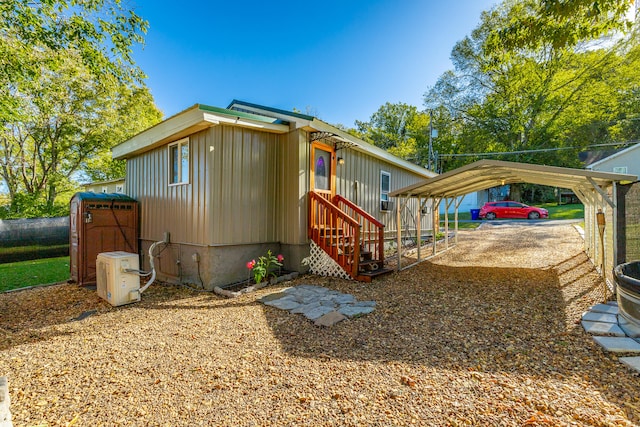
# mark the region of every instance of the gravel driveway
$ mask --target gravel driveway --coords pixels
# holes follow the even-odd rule
[[[475,231],[461,231],[459,245],[438,257],[368,284],[308,276],[234,299],[167,285],[153,285],[138,304],[115,308],[100,300],[95,292],[72,285],[61,285],[0,295],[0,375],[8,376],[14,426],[298,426],[507,425],[623,426],[640,424],[640,379],[593,342],[578,325],[581,313],[600,299],[601,281],[583,252],[580,236],[571,225],[536,227],[521,225],[506,227],[486,225]],[[325,328],[317,327],[303,317],[260,304],[256,299],[289,286],[308,283],[352,294],[359,300],[376,300],[375,312]]]

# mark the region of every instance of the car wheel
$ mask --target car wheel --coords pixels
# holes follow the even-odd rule
[[[493,212],[488,212],[485,216],[486,219],[488,220],[492,220],[496,219],[496,214]]]
[[[537,212],[533,211],[528,214],[528,219],[533,220],[538,219],[540,218],[540,214]]]

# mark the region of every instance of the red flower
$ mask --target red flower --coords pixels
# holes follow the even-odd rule
[[[280,255],[277,255],[277,261],[281,263],[282,263],[283,259],[284,261],[284,256],[282,254],[278,254]]]
[[[251,270],[255,267],[256,261],[254,260],[256,259],[252,260],[248,262],[247,261],[246,267],[250,270]]]

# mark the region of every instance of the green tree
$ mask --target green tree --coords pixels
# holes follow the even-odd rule
[[[14,215],[30,209],[25,215],[33,215],[33,206],[42,206],[42,212],[52,211],[57,194],[73,187],[73,178],[83,171],[91,177],[110,178],[123,175],[123,164],[112,163],[108,158],[109,149],[115,144],[160,120],[161,115],[143,82],[144,74],[133,62],[131,55],[133,45],[141,43],[148,24],[131,11],[125,8],[120,0],[95,0],[84,2],[73,0],[36,1],[30,0],[8,0],[0,2],[0,54],[3,58],[0,76],[2,83],[0,94],[0,175],[9,192]]]
[[[47,207],[53,205],[60,190],[65,188],[75,175],[90,163],[94,157],[104,157],[113,145],[138,131],[155,123],[161,118],[146,88],[124,84],[113,76],[106,75],[97,78],[74,51],[54,52],[45,48],[32,50],[34,62],[43,57],[56,64],[55,68],[41,67],[33,79],[14,86],[13,95],[20,100],[20,108],[15,110],[14,120],[6,123],[2,130],[0,152],[0,173],[9,190],[10,197],[14,202],[25,199],[16,196],[21,193],[27,193],[32,204],[40,198]],[[104,173],[108,175],[120,174],[118,169],[108,167]]]
[[[548,27],[536,27],[542,36],[530,43],[508,39],[514,27],[514,22],[529,22],[539,14],[543,5],[556,4],[552,1],[508,0],[490,11],[484,12],[479,26],[467,37],[455,46],[451,55],[455,69],[442,75],[436,84],[424,97],[427,108],[446,107],[456,124],[456,146],[469,153],[538,151],[534,153],[524,153],[504,159],[568,166],[577,166],[577,152],[567,148],[611,140],[611,123],[618,114],[619,96],[634,80],[621,76],[620,69],[629,69],[628,61],[637,67],[639,63],[630,60],[628,53],[634,50],[638,39],[627,37],[600,48],[575,48],[580,43],[595,38],[595,32],[585,36],[579,28],[571,30],[573,35],[563,39],[553,30],[555,23],[547,22]],[[558,148],[567,149],[553,152],[545,150]],[[612,28],[608,23],[601,30]],[[477,160],[468,156],[467,161]]]
[[[109,117],[105,118],[105,122],[117,124],[109,128],[109,149],[103,150],[96,155],[89,158],[84,162],[83,172],[93,181],[102,181],[121,178],[125,177],[126,165],[125,160],[113,160],[110,149],[115,145],[148,128],[162,120],[162,113],[155,105],[150,91],[145,87],[136,87],[132,88],[122,87],[124,93],[120,94],[119,100],[113,111],[109,112]]]
[[[386,103],[373,114],[367,122],[361,121],[356,121],[356,131],[361,138],[377,146],[382,148],[399,157],[419,163],[422,161],[420,148],[424,145],[428,136],[424,134],[428,131],[428,115],[418,111],[417,107],[402,103]]]
[[[131,55],[133,46],[143,43],[148,23],[132,11],[126,8],[121,0],[92,0],[88,1],[68,0],[2,0],[0,4],[0,31],[3,37],[0,43],[0,49],[6,44],[18,43],[23,46],[41,46],[55,51],[70,50],[78,52],[84,64],[94,72],[115,76],[123,80],[141,80],[144,76],[140,69],[135,66]],[[25,56],[19,55],[9,58],[3,58],[2,78],[14,77],[18,74],[28,74],[33,70],[29,61],[24,62]]]
[[[488,51],[494,56],[519,50],[537,51],[541,49],[550,47],[554,49],[573,48],[581,44],[599,39],[608,34],[631,31],[634,23],[625,18],[633,3],[633,0],[570,0],[521,0],[508,5],[511,10],[510,19],[498,27],[494,28],[487,42]]]
[[[123,81],[142,81],[144,75],[140,69],[134,65],[132,58],[132,46],[142,43],[148,24],[132,11],[125,9],[120,0],[93,0],[89,1],[65,0],[40,1],[36,0],[2,0],[0,4],[0,53],[2,60],[0,71],[0,120],[3,124],[16,118],[20,107],[19,100],[14,95],[14,85],[30,81],[37,77],[41,66],[55,67],[55,58],[41,58],[42,62],[34,63],[31,50],[35,47],[57,52],[74,51],[81,59],[94,75],[108,75]]]

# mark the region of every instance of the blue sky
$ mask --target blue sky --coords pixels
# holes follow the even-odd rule
[[[167,118],[197,103],[225,107],[234,99],[290,110],[296,108],[330,123],[353,127],[355,120],[367,120],[385,102],[403,102],[423,108],[423,95],[444,71],[452,68],[450,57],[452,47],[479,24],[481,11],[490,9],[497,2],[493,0],[330,0],[318,2],[276,1],[198,1],[134,0],[130,6],[150,24],[144,48],[135,50],[134,60],[148,75],[147,82],[159,107]]]

